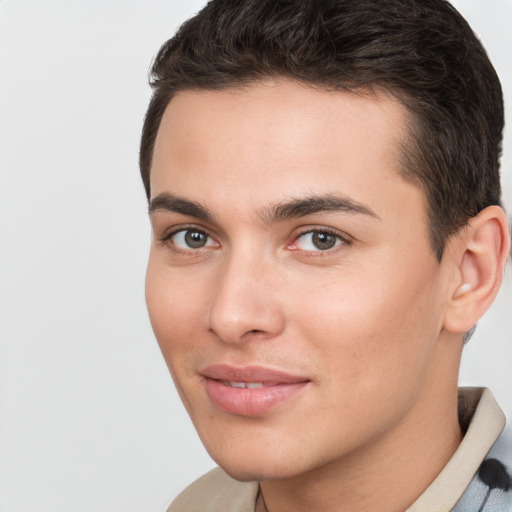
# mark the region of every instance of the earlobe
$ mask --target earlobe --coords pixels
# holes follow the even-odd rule
[[[497,206],[489,206],[469,221],[468,226],[464,228],[455,242],[456,264],[452,285],[445,317],[444,328],[451,332],[463,333],[472,328],[489,308],[498,293],[503,277],[504,269],[510,249],[510,239],[507,218],[503,209]]]

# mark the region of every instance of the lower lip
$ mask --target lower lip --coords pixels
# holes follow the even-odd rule
[[[290,383],[258,388],[235,388],[224,384],[217,380],[206,378],[204,382],[208,396],[215,406],[224,411],[233,414],[244,416],[254,416],[263,414],[285,402],[305,387],[309,382]]]

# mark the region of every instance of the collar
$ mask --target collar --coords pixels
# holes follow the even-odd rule
[[[459,419],[462,429],[466,431],[464,438],[455,453],[438,476],[426,490],[406,512],[432,512],[432,510],[449,510],[453,508],[468,486],[483,460],[505,427],[505,416],[488,388],[459,388]]]

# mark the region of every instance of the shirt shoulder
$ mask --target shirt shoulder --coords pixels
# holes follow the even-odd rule
[[[242,482],[235,480],[228,475],[220,468],[215,468],[199,478],[190,485],[183,491],[179,495],[171,504],[166,512],[254,512],[255,503],[258,491],[258,482]]]
[[[451,512],[508,512],[512,511],[512,427],[509,424],[499,437],[483,461],[466,491]]]

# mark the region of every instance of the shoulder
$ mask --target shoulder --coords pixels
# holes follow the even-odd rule
[[[186,488],[172,503],[166,512],[254,512],[255,502],[258,490],[258,482],[240,482],[232,478],[219,468],[215,468],[201,477]]]

